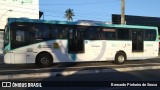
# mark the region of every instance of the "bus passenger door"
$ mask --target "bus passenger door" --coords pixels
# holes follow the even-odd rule
[[[77,44],[76,39],[76,31],[72,29],[70,29],[69,32],[68,45],[68,52],[71,53],[76,52],[76,42]]]
[[[71,53],[83,53],[84,51],[84,44],[83,35],[83,31],[82,30],[70,29],[69,32],[68,45],[68,52]]]
[[[80,53],[84,53],[84,43],[83,30],[77,30],[77,52]]]
[[[143,31],[137,30],[133,30],[132,33],[132,51],[134,55],[134,59],[142,58],[144,49],[144,44],[143,35]]]

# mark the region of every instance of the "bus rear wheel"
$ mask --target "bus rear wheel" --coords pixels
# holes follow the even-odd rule
[[[115,57],[115,63],[118,64],[124,64],[126,61],[126,54],[123,52],[118,52]]]
[[[52,65],[53,63],[52,56],[50,54],[46,53],[42,53],[38,55],[36,60],[36,64],[41,67],[48,67]]]

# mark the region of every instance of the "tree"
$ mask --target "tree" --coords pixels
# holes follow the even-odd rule
[[[70,8],[66,10],[65,13],[65,17],[67,20],[68,21],[72,21],[73,20],[73,16],[75,16],[73,10],[74,9],[70,9]]]

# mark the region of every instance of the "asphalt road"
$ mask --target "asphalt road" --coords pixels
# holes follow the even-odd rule
[[[43,68],[39,67],[34,64],[29,64],[21,65],[23,64],[17,65],[12,65],[0,64],[0,75],[13,74],[31,73],[35,73],[50,72],[55,72],[72,71],[86,70],[99,69],[107,69],[118,68],[133,67],[137,67],[142,66],[140,67],[151,66],[159,66],[160,64],[160,58],[153,58],[155,59],[142,60],[128,61],[124,64],[120,65],[115,64],[111,62],[92,62],[76,63],[67,63],[55,64],[51,67]]]
[[[50,89],[59,90],[124,90],[124,89],[126,90],[131,89],[129,90],[138,89],[143,89],[147,90],[152,88],[153,89],[157,90],[160,88],[156,87],[110,87],[108,86],[98,87],[92,86],[94,87],[85,87],[81,86],[77,87],[77,86],[70,87],[66,87],[65,84],[68,85],[68,83],[73,84],[75,83],[71,81],[82,81],[82,83],[80,82],[77,83],[81,84],[90,81],[90,83],[99,83],[99,81],[105,81],[107,86],[107,82],[111,82],[115,83],[119,81],[121,81],[123,83],[133,81],[137,82],[138,81],[144,83],[152,81],[160,81],[160,70],[144,70],[146,71],[141,71],[125,72],[117,72],[103,73],[91,74],[75,75],[68,76],[62,77],[64,76],[56,77],[49,77],[44,79],[38,78],[40,79],[24,79],[19,81],[40,81],[38,82],[46,81],[50,83],[51,83],[52,87],[48,88]],[[40,90],[43,88],[19,88],[16,90],[26,90],[35,89]],[[61,85],[62,83],[62,86],[58,87],[54,86],[54,84],[55,82],[60,84]],[[53,81],[54,82],[49,82],[49,81]],[[66,81],[65,82],[65,83],[62,82]]]
[[[160,81],[160,70],[142,70],[144,71],[140,71],[124,72],[113,72],[99,73],[83,74],[74,74],[66,76],[55,76],[46,78],[26,79],[20,79],[21,82],[22,80],[25,81]]]
[[[79,83],[84,83],[88,81],[96,83],[100,83],[98,81],[110,82],[123,81],[121,82],[136,81],[144,82],[151,81],[158,81],[159,84],[160,78],[160,69],[152,69],[142,70],[132,71],[122,72],[116,71],[115,67],[116,68],[129,68],[127,67],[133,68],[137,67],[156,66],[160,66],[160,58],[156,58],[154,59],[143,60],[129,61],[122,65],[116,65],[111,62],[98,62],[78,63],[71,63],[55,64],[51,67],[45,68],[41,68],[33,64],[25,65],[7,65],[1,64],[0,67],[0,75],[5,75],[31,73],[35,73],[50,72],[54,73],[54,72],[73,71],[77,71],[94,70],[107,69],[111,69],[116,72],[100,72],[81,74],[70,74],[65,76],[61,75],[52,76],[44,78],[39,77],[33,78],[27,78],[11,80],[4,80],[7,81],[28,81],[41,82],[46,81],[50,83],[53,87],[47,88],[44,89],[64,90],[124,90],[133,89],[132,87],[110,87],[106,86],[100,87],[64,87],[66,82],[66,86],[68,83],[73,84],[75,83],[71,81],[83,81]],[[6,88],[9,90],[26,90],[35,89],[40,90],[43,88]],[[54,84],[54,83],[58,83],[60,84],[64,81],[65,81],[62,86],[58,87],[54,87]],[[138,89],[142,89],[142,87],[134,87],[134,89]],[[148,87],[144,89],[151,89]],[[154,87],[154,89],[159,89],[155,87]],[[0,88],[0,90],[3,89],[5,88]]]

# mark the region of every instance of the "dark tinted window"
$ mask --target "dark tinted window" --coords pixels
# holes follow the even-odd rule
[[[49,29],[47,24],[39,24],[23,23],[12,23],[11,26],[11,43],[12,43],[11,47],[12,49],[28,45],[35,43],[40,42],[51,39],[49,35]]]
[[[156,31],[154,30],[145,30],[145,33],[144,40],[148,41],[152,41],[156,40]]]
[[[87,40],[100,40],[100,37],[101,31],[99,27],[89,27],[85,29],[84,32],[84,39]]]
[[[76,27],[77,33],[80,33],[78,34],[77,34],[77,38],[82,40],[83,38],[84,40],[84,29],[85,31],[87,27],[85,26],[78,26]]]
[[[130,36],[129,29],[117,29],[117,39],[120,40],[130,40]]]
[[[31,27],[30,31],[34,39],[39,40],[43,40],[51,38],[49,36],[49,26],[45,24],[34,24],[36,25],[31,25]]]
[[[54,40],[55,39],[67,39],[68,33],[68,27],[64,25],[52,25],[50,28],[51,32],[50,30],[51,36]]]
[[[107,28],[103,28],[102,33],[102,39],[105,40],[114,40],[115,38],[115,37],[116,33],[115,35],[116,30],[114,29]]]

